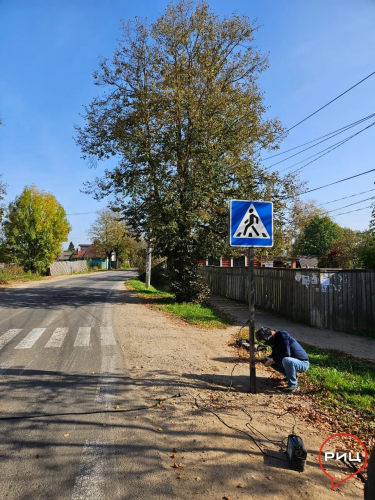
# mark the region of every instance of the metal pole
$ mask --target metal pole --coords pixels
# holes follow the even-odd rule
[[[146,287],[147,289],[150,287],[151,275],[151,257],[152,249],[150,245],[149,244],[147,248],[146,267]]]
[[[249,299],[249,332],[250,354],[250,393],[256,394],[256,378],[255,355],[255,339],[254,335],[255,325],[255,287],[254,264],[254,248],[250,246],[249,251],[249,291],[248,295]]]

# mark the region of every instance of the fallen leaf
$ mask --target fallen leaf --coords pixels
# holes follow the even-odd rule
[[[244,488],[244,485],[240,483],[241,484],[239,484],[235,487],[240,488]]]
[[[201,479],[198,475],[198,477],[196,477],[196,481],[201,481]]]
[[[172,402],[169,404],[174,405],[175,405],[175,402]]]
[[[67,434],[64,434],[64,437],[69,437],[69,433],[65,433]]]
[[[195,494],[199,494],[199,491],[195,490],[197,491],[192,492]]]
[[[271,481],[272,481],[275,479],[271,476],[266,476],[267,479]]]
[[[176,453],[173,453],[172,458],[175,459],[177,457]]]
[[[118,410],[120,408],[119,405],[116,405],[115,409]]]
[[[162,430],[162,428],[158,428],[157,430],[161,432]]]
[[[178,467],[179,466],[175,463],[170,467],[177,469]]]

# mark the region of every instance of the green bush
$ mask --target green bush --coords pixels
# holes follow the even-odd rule
[[[17,264],[5,264],[4,268],[0,268],[0,284],[7,284],[13,281],[26,281],[31,280],[42,279],[38,273],[33,273],[30,271],[25,272],[23,267]]]
[[[175,269],[170,273],[171,279],[170,291],[174,294],[175,300],[180,303],[182,302],[193,303],[200,303],[204,301],[204,299],[208,297],[210,290],[205,281],[204,277],[200,271],[197,263],[188,262],[179,270]]]

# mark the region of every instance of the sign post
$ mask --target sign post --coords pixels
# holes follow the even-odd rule
[[[255,285],[254,262],[254,247],[273,247],[273,206],[272,202],[247,201],[237,200],[230,200],[229,238],[231,246],[242,247],[249,247],[248,257],[249,261],[249,284],[248,289],[249,311],[249,333],[250,355],[250,393],[255,394],[256,390],[255,344]]]

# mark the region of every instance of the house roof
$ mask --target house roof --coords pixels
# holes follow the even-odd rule
[[[57,260],[60,261],[66,261],[70,260],[71,256],[72,256],[73,252],[69,251],[63,251],[61,255],[59,256]]]
[[[300,261],[301,268],[317,268],[318,264],[319,256],[313,255],[300,255],[296,257]]]
[[[84,258],[86,251],[77,251],[70,257],[74,259],[80,258]]]
[[[87,248],[84,250],[78,250],[80,251],[74,253],[72,256],[73,259],[87,259],[102,258],[102,256],[99,256],[97,251],[95,251],[95,246],[92,244],[89,244],[85,245],[79,245],[79,247]]]
[[[97,251],[95,251],[95,247],[94,245],[90,245],[87,250],[85,254],[85,258],[98,258],[99,256]]]

